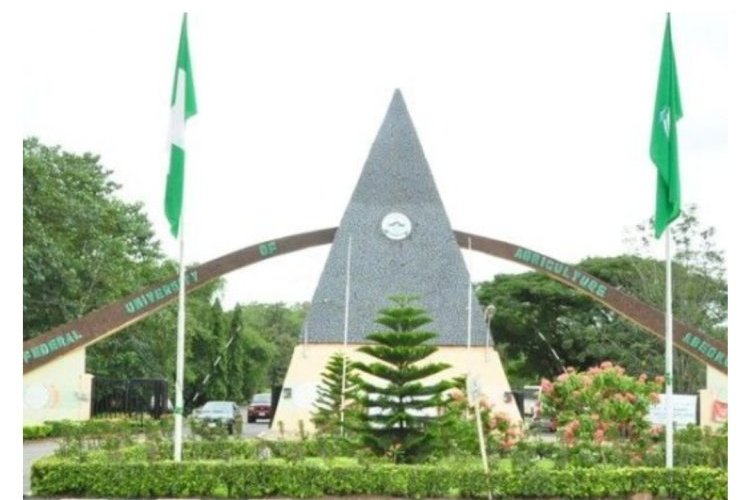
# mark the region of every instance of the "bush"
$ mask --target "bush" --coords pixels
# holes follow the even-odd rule
[[[117,435],[125,436],[143,433],[165,432],[173,429],[173,421],[171,417],[156,419],[148,417],[141,418],[98,418],[82,421],[63,420],[59,421],[48,421],[41,425],[24,427],[24,439],[36,439],[45,437],[60,438],[72,437],[79,438],[101,438],[106,436]]]
[[[252,498],[276,496],[305,497],[359,495],[378,495],[405,497],[486,497],[490,487],[496,497],[583,498],[630,495],[641,491],[672,498],[727,499],[727,471],[697,467],[667,470],[663,468],[625,468],[605,467],[557,469],[539,465],[521,471],[495,468],[488,479],[479,464],[472,466],[369,464],[359,464],[351,460],[327,460],[316,458],[290,463],[279,459],[218,461],[214,460],[183,461],[179,463],[163,460],[157,462],[96,460],[81,462],[52,457],[38,460],[32,467],[32,489],[35,495],[70,495],[92,497],[190,497]]]
[[[542,378],[542,410],[544,414],[556,420],[564,441],[568,444],[572,445],[579,441],[600,445],[615,442],[626,442],[632,446],[639,445],[642,451],[648,443],[650,425],[646,419],[651,404],[658,401],[658,394],[663,384],[663,376],[650,381],[644,373],[637,378],[625,374],[624,369],[607,361],[584,372],[578,372],[573,368],[569,368],[552,382]]]
[[[40,425],[30,426],[23,426],[23,439],[26,440],[41,439],[46,438],[51,436],[52,430],[52,426],[44,424]]]

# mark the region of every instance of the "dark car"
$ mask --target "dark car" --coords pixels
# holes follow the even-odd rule
[[[247,419],[248,423],[252,423],[259,419],[271,419],[271,393],[260,393],[255,395],[247,409]]]
[[[209,401],[196,411],[194,415],[196,419],[202,421],[207,427],[224,426],[229,434],[233,434],[236,430],[241,432],[242,418],[240,409],[233,401]]]

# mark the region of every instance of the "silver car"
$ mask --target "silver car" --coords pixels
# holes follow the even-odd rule
[[[236,430],[241,433],[242,419],[241,409],[233,401],[209,401],[194,413],[195,418],[204,422],[208,427],[223,426],[226,428],[229,434],[233,434]]]

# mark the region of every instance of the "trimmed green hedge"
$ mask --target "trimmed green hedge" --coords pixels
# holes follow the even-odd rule
[[[51,437],[53,429],[51,425],[41,424],[42,425],[26,426],[23,427],[23,439],[26,440],[41,439]]]
[[[727,474],[725,470],[700,467],[677,468],[670,471],[663,468],[625,468],[603,467],[553,469],[542,467],[530,467],[522,471],[495,470],[488,481],[481,468],[417,465],[359,464],[353,459],[326,460],[318,458],[289,463],[280,459],[219,461],[211,460],[174,462],[168,461],[126,461],[122,462],[97,460],[83,462],[56,457],[38,460],[32,467],[32,489],[34,494],[44,496],[69,495],[92,497],[219,497],[236,498],[281,496],[302,498],[323,496],[378,495],[405,497],[455,497],[486,498],[489,485],[496,497],[555,497],[578,498],[619,497],[642,492],[678,499],[722,500],[727,498]]]
[[[73,437],[99,437],[107,435],[132,435],[146,432],[167,431],[173,428],[172,418],[168,416],[159,419],[153,419],[149,417],[137,418],[99,418],[82,421],[63,420],[59,421],[48,421],[43,424],[23,427],[23,433],[24,439],[58,438]]]

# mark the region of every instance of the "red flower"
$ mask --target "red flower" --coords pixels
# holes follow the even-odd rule
[[[653,436],[659,436],[659,435],[664,433],[664,426],[662,425],[656,424],[658,425],[653,425],[650,430],[650,434]]]
[[[605,433],[604,435],[604,431],[601,427],[594,432],[594,440],[598,443],[600,443],[604,441]]]
[[[543,394],[548,395],[552,393],[554,389],[553,385],[550,381],[545,378],[542,378],[541,383],[541,390]]]

